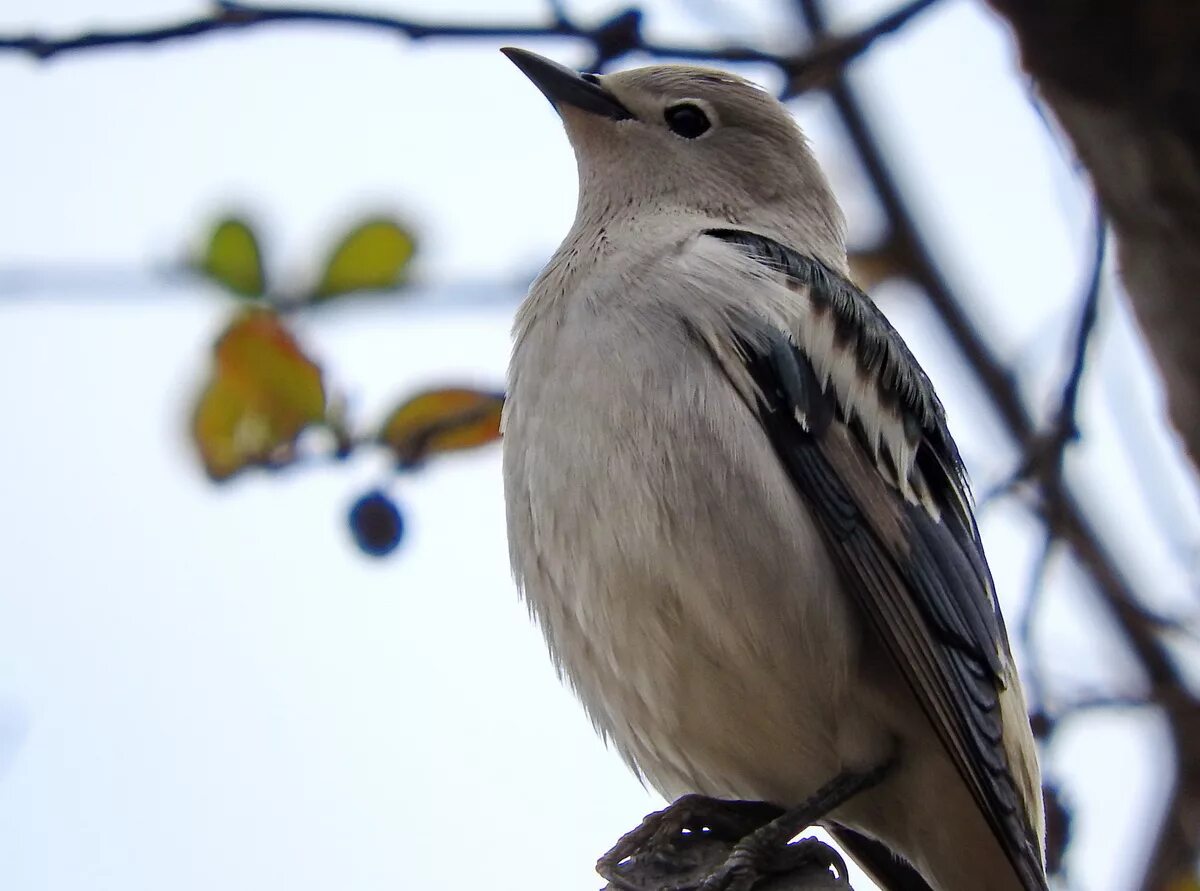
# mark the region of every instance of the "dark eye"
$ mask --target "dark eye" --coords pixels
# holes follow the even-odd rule
[[[684,103],[668,107],[664,113],[666,122],[671,130],[682,137],[689,139],[695,139],[707,131],[711,125],[707,116],[703,110],[694,104]]]

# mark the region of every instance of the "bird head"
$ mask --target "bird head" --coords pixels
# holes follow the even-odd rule
[[[595,222],[620,213],[689,212],[719,223],[753,228],[791,243],[806,245],[840,264],[844,240],[843,216],[799,126],[785,107],[765,90],[742,78],[720,70],[684,65],[658,65],[605,74],[582,74],[524,49],[506,48],[502,51],[543,93],[559,113],[576,156],[579,173],[579,214]]]

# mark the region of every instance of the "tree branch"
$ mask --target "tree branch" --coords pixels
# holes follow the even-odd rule
[[[1085,369],[1088,347],[1098,319],[1106,240],[1104,215],[1097,209],[1096,213],[1094,242],[1095,246],[1089,278],[1082,301],[1071,365],[1063,387],[1059,406],[1051,432],[1050,451],[1047,460],[1050,466],[1049,472],[1055,472],[1061,479],[1064,454],[1067,446],[1079,438],[1077,415],[1078,398]]]
[[[1071,365],[1062,385],[1059,404],[1047,431],[1041,434],[1028,446],[1016,471],[979,498],[980,505],[987,504],[1000,495],[1009,493],[1023,481],[1044,477],[1052,479],[1056,487],[1061,481],[1066,450],[1080,435],[1076,416],[1079,393],[1086,366],[1087,351],[1097,321],[1105,251],[1105,220],[1097,207],[1095,219],[1094,251],[1084,293],[1080,300],[1080,311],[1075,340],[1071,353]]]
[[[782,55],[742,46],[711,47],[647,41],[641,31],[642,15],[636,7],[623,10],[595,27],[584,27],[570,17],[562,3],[550,3],[548,20],[542,23],[500,22],[475,24],[423,21],[406,17],[318,7],[277,7],[218,0],[209,13],[181,21],[121,30],[96,30],[65,37],[47,37],[35,34],[0,35],[0,52],[18,52],[43,61],[65,54],[121,47],[144,46],[287,23],[311,23],[383,31],[415,41],[433,39],[529,40],[559,37],[587,42],[593,49],[593,66],[598,68],[636,50],[661,58],[695,61],[767,64],[781,71],[788,83],[790,95],[819,82],[867,51],[878,38],[896,31],[938,0],[912,0],[854,34],[830,38],[801,55]]]

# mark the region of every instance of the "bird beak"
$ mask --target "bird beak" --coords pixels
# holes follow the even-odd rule
[[[520,48],[507,47],[500,49],[539,89],[557,109],[564,105],[575,107],[586,112],[619,121],[632,118],[632,113],[598,83],[556,62]]]

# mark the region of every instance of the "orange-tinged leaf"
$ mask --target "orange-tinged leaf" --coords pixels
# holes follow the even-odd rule
[[[265,278],[261,252],[256,234],[250,224],[244,220],[231,217],[219,221],[214,227],[198,265],[200,270],[219,284],[239,295],[249,297],[261,296],[265,290]]]
[[[907,256],[896,244],[886,242],[872,248],[861,250],[851,251],[848,258],[851,279],[864,291],[869,292],[885,282],[894,279],[910,276],[910,264]]]
[[[478,447],[498,440],[500,436],[500,419],[503,403],[503,395],[467,388],[442,388],[422,392],[410,398],[391,413],[381,428],[378,439],[393,450],[401,466],[412,467],[432,454]]]
[[[411,232],[396,221],[384,218],[374,218],[361,223],[343,237],[329,258],[322,276],[312,295],[313,300],[320,301],[355,291],[394,288],[402,282],[407,266],[415,251],[415,241]]]
[[[309,425],[320,422],[325,416],[326,400],[320,368],[308,358],[277,315],[267,310],[252,310],[239,314],[215,343],[213,374],[200,395],[192,418],[192,435],[210,478],[222,480],[250,465],[277,464],[286,459],[298,435]]]

